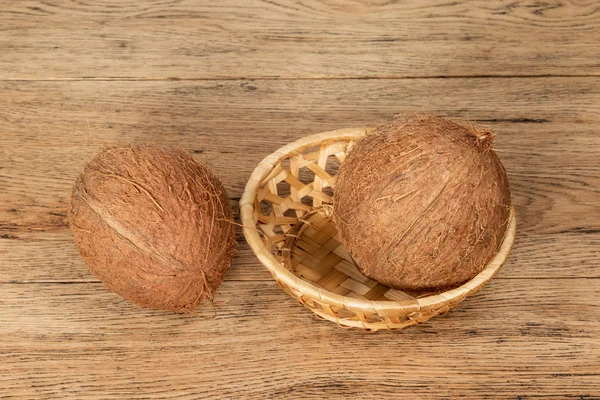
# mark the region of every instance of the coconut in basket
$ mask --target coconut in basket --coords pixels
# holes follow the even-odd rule
[[[396,289],[414,291],[430,290],[439,291],[460,285],[481,272],[498,250],[506,231],[510,215],[511,201],[506,171],[492,148],[494,134],[491,130],[462,125],[448,119],[431,115],[417,115],[381,126],[355,144],[340,169],[335,189],[333,217],[340,239],[364,275]]]

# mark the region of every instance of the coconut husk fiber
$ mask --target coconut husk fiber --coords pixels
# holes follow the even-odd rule
[[[340,169],[334,195],[334,219],[342,241],[364,275],[391,287],[403,290],[439,290],[459,285],[472,278],[482,270],[497,251],[503,239],[508,222],[511,202],[509,186],[505,170],[491,146],[495,134],[490,130],[466,126],[435,115],[417,115],[406,119],[398,119],[377,129],[354,146]]]
[[[211,299],[230,266],[235,249],[235,233],[229,199],[223,186],[211,171],[183,150],[146,144],[105,149],[89,162],[77,179],[73,188],[69,216],[73,233],[81,255],[92,271],[106,286],[125,298],[139,305],[178,312],[192,311],[204,300]]]

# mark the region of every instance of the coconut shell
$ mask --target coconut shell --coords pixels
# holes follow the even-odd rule
[[[207,167],[197,162],[183,150],[140,144],[133,146],[117,147],[104,150],[89,162],[77,179],[73,188],[69,216],[71,227],[81,255],[92,271],[106,286],[125,298],[139,305],[178,312],[191,311],[205,299],[211,299],[230,266],[236,245],[231,206],[224,187]]]
[[[436,116],[415,116],[405,120],[398,120],[377,129],[354,146],[340,169],[334,195],[334,219],[342,242],[364,275],[391,287],[403,290],[444,289],[459,285],[472,278],[484,268],[498,250],[504,236],[510,213],[510,191],[505,170],[491,146],[494,135],[489,129],[478,129]]]

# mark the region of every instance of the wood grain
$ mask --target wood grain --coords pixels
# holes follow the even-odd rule
[[[330,0],[324,1],[261,0],[245,1],[227,0],[218,2],[186,0],[120,1],[16,1],[2,0],[0,6],[0,79],[122,79],[291,78],[395,77],[465,76],[600,75],[598,40],[600,36],[600,5],[594,0],[531,1],[527,0],[477,1],[443,1]]]
[[[24,232],[0,233],[0,283],[75,283],[98,282],[80,258],[70,231],[65,227],[57,232]],[[600,246],[600,234],[569,233],[567,234],[519,235],[508,262],[494,279],[543,279],[600,278],[600,257],[597,250]],[[241,281],[270,280],[270,274],[257,260],[243,238],[242,234],[238,231],[238,251],[233,265],[227,276],[226,280]],[[2,238],[5,234],[9,238]]]
[[[148,140],[180,145],[211,165],[223,179],[232,198],[234,207],[252,170],[262,158],[282,145],[310,133],[347,126],[362,126],[380,122],[397,112],[408,113],[430,109],[456,117],[481,121],[497,130],[498,136],[495,146],[508,171],[517,211],[519,235],[512,256],[498,278],[537,278],[600,277],[600,254],[594,250],[600,242],[600,137],[596,134],[600,120],[600,87],[598,78],[487,79],[417,79],[409,81],[354,80],[334,81],[275,81],[129,82],[125,85],[113,82],[0,82],[0,116],[3,120],[0,155],[0,253],[7,268],[0,268],[0,282],[41,282],[96,281],[79,258],[67,225],[66,210],[72,184],[78,172],[101,144]],[[270,278],[240,236],[240,246],[235,266],[228,276],[235,280],[262,280]],[[536,107],[541,98],[544,106]]]
[[[598,179],[599,139],[597,132],[600,92],[596,78],[540,78],[532,79],[428,79],[405,81],[359,80],[331,81],[278,81],[127,82],[2,82],[3,156],[0,173],[1,197],[0,282],[3,292],[0,310],[1,358],[5,391],[27,397],[160,398],[252,398],[376,398],[408,393],[411,397],[446,398],[462,395],[474,398],[594,398],[599,393],[598,308],[600,257],[596,250],[600,244]],[[401,333],[402,341],[385,333],[368,336],[318,321],[277,287],[241,238],[237,260],[217,296],[217,319],[209,305],[200,310],[201,318],[172,315],[134,307],[100,285],[80,259],[67,226],[65,210],[74,176],[101,143],[153,140],[180,145],[221,172],[235,204],[248,175],[262,157],[291,140],[317,131],[382,121],[396,112],[411,112],[428,109],[488,123],[500,133],[496,146],[509,174],[519,217],[519,237],[508,264],[490,285],[443,318]]]
[[[143,399],[152,398],[297,399],[397,398],[600,399],[600,134],[600,4],[595,0],[501,1],[275,0],[160,0],[140,1],[0,0],[0,338],[0,398],[23,399]],[[432,111],[489,125],[499,133],[494,146],[508,170],[518,221],[518,238],[508,264],[490,284],[446,315],[397,333],[348,331],[319,320],[281,291],[239,235],[240,246],[235,263],[216,296],[215,308],[205,304],[196,317],[137,308],[103,287],[80,260],[65,218],[71,185],[77,173],[101,145],[147,140],[181,146],[218,171],[236,205],[249,174],[262,158],[284,144],[308,134],[343,127],[374,125],[400,113]]]
[[[202,308],[201,317],[181,316],[137,308],[97,284],[50,284],[2,285],[3,296],[0,311],[0,385],[6,394],[19,393],[24,397],[59,398],[69,397],[138,399],[151,397],[192,399],[207,398],[299,398],[322,399],[401,397],[443,399],[465,396],[476,398],[597,398],[600,381],[600,351],[596,343],[600,328],[597,316],[598,281],[587,279],[563,280],[538,280],[534,286],[531,280],[494,281],[479,295],[469,299],[447,315],[423,325],[397,333],[383,332],[367,335],[359,331],[347,331],[315,319],[309,311],[299,306],[272,282],[227,282],[219,289],[215,320],[211,307]]]

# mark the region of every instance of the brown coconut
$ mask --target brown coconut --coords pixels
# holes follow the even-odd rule
[[[444,118],[432,115],[413,117],[382,126],[356,144],[341,167],[334,196],[334,219],[342,242],[364,275],[391,287],[403,290],[444,289],[458,285],[472,278],[484,268],[497,251],[504,237],[510,212],[510,193],[506,172],[491,146],[494,135],[489,129],[477,129],[470,125],[464,126]]]
[[[77,179],[73,188],[69,217],[73,233],[81,255],[96,276],[108,287],[123,297],[139,305],[178,312],[194,310],[204,299],[210,299],[224,277],[231,263],[235,248],[235,231],[232,222],[232,212],[225,189],[213,173],[183,150],[152,145],[139,144],[133,146],[117,147],[104,150],[89,162]]]

